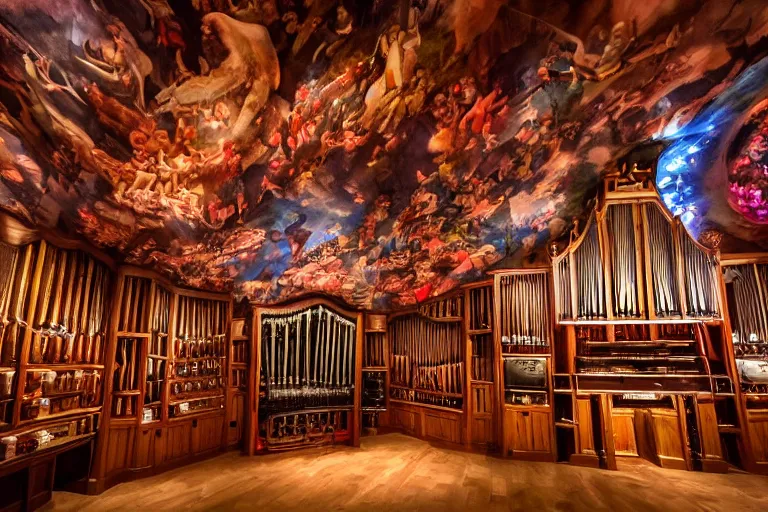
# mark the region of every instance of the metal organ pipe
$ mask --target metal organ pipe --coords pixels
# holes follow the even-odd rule
[[[354,354],[357,327],[355,323],[322,306],[318,306],[285,315],[263,315],[262,320],[262,340],[264,360],[262,364],[262,371],[265,376],[264,384],[267,388],[267,397],[263,405],[268,412],[273,413],[333,406],[352,405],[355,381],[354,366]]]
[[[719,315],[717,303],[717,292],[715,287],[714,270],[716,266],[715,258],[698,248],[688,237],[686,233],[680,230],[679,235],[684,260],[685,278],[685,287],[687,302],[688,315],[696,317],[715,317]]]
[[[606,306],[604,294],[604,286],[603,265],[596,222],[592,222],[590,227],[580,247],[575,251],[578,297],[578,317],[589,319],[606,317]]]
[[[617,204],[607,207],[607,222],[610,235],[613,276],[612,282],[613,312],[616,317],[637,317],[639,313],[638,307],[636,249],[632,205],[624,204]]]

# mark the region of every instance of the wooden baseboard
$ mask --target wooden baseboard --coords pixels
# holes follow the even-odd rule
[[[516,460],[530,461],[535,462],[548,462],[552,463],[556,461],[556,455],[550,452],[538,452],[518,451],[509,453],[509,458]]]
[[[727,462],[721,459],[705,459],[701,461],[702,463],[702,471],[710,473],[728,473],[731,467]]]
[[[598,469],[600,469],[600,463],[599,459],[597,455],[585,454],[572,454],[569,459],[569,463],[573,465]]]

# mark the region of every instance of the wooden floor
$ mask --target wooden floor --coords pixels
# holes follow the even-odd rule
[[[119,485],[96,497],[56,492],[53,501],[41,509],[80,512],[113,510],[252,510],[320,512],[331,511],[467,511],[524,510],[530,512],[554,510],[567,511],[609,510],[614,511],[768,511],[768,478],[740,473],[722,475],[666,470],[647,464],[623,464],[622,471],[611,472],[559,464],[520,462],[434,447],[425,442],[397,434],[364,438],[361,449],[341,447],[248,458],[233,452],[149,478]]]

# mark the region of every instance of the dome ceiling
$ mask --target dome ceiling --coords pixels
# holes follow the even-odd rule
[[[523,266],[542,262],[548,241],[560,238],[587,212],[601,171],[621,164],[631,149],[655,140],[671,147],[667,156],[691,149],[687,128],[762,59],[768,49],[768,13],[761,0],[536,1],[450,0],[343,2],[335,0],[24,0],[0,0],[0,206],[29,225],[83,238],[126,262],[154,268],[189,286],[230,291],[266,305],[312,293],[328,293],[354,306],[381,310],[406,306],[479,278],[493,266]],[[664,177],[668,204],[694,231],[715,226],[734,240],[766,243],[756,221],[765,222],[761,207],[734,223],[710,204],[729,201],[728,187],[709,188],[706,183],[729,183],[728,171],[687,172],[677,163]],[[728,131],[739,116],[713,116],[712,130]],[[757,87],[749,101],[757,103],[767,96]],[[752,105],[722,106],[746,112]]]

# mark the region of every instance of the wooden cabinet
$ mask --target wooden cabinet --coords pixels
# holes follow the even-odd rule
[[[533,453],[545,454],[551,456],[552,448],[552,439],[551,414],[548,410],[516,409],[506,409],[505,418],[505,432],[509,452],[513,455],[523,455]]]
[[[109,431],[106,452],[106,463],[105,474],[110,475],[129,468],[132,462],[132,449],[134,444],[136,429],[132,426],[112,426]]]
[[[686,457],[684,439],[680,418],[676,410],[651,409],[650,413],[652,418],[656,449],[660,465],[665,468],[682,469],[687,469]]]
[[[717,416],[714,403],[710,402],[706,403],[697,402],[698,414],[698,419],[703,459],[705,463],[708,461],[722,461],[723,453],[719,433]]]
[[[160,465],[165,462],[166,458],[165,452],[167,433],[165,428],[154,426],[147,426],[138,428],[136,439],[136,445],[133,468],[137,470]]]

